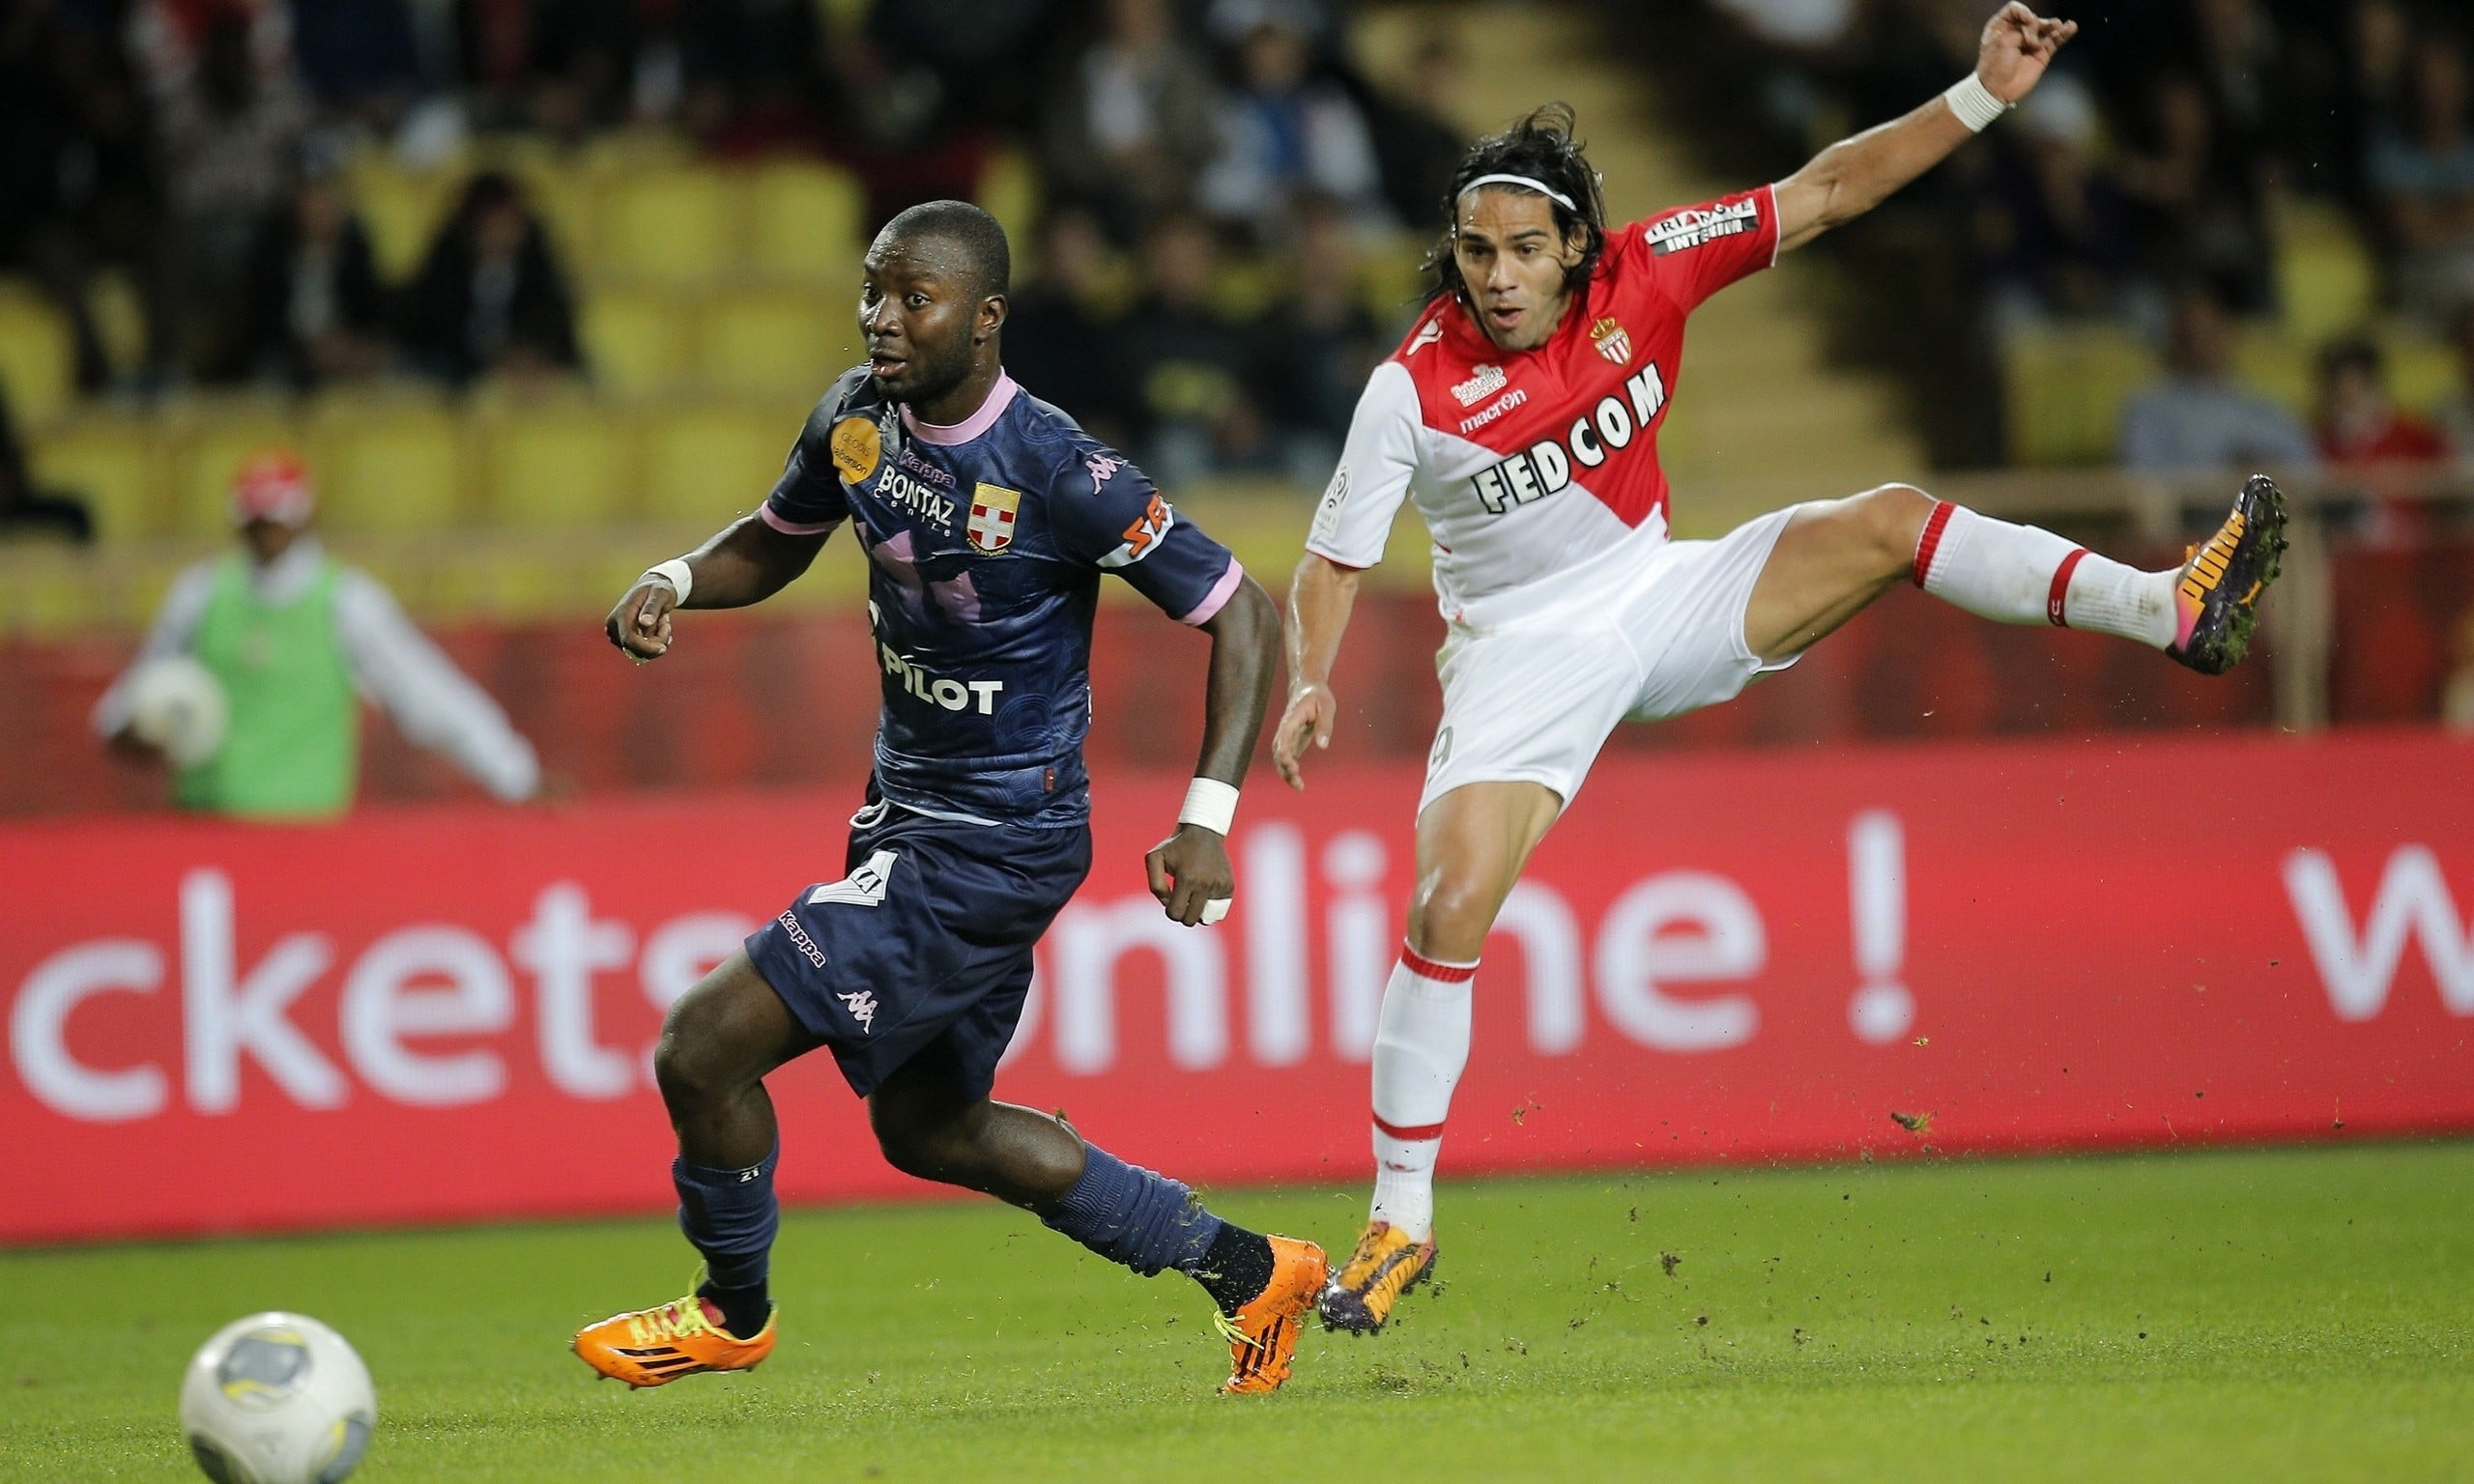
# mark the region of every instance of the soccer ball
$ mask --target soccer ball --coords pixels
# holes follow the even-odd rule
[[[228,708],[222,687],[203,665],[187,655],[171,655],[149,661],[136,671],[129,680],[131,728],[140,739],[161,749],[174,764],[186,768],[205,762],[220,749],[227,729]]]
[[[198,1465],[217,1484],[338,1484],[354,1470],[368,1446],[376,1420],[376,1402],[368,1372],[349,1344],[332,1328],[302,1315],[268,1311],[237,1321],[217,1332],[199,1350],[188,1366],[180,1396],[183,1428]]]

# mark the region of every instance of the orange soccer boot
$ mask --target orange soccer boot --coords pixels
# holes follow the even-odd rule
[[[1372,1334],[1382,1327],[1398,1298],[1431,1273],[1438,1254],[1433,1240],[1416,1241],[1391,1222],[1373,1221],[1363,1232],[1348,1261],[1333,1275],[1317,1305],[1327,1329],[1346,1329],[1359,1334]]]
[[[603,1377],[626,1383],[631,1387],[658,1386],[684,1376],[712,1372],[752,1370],[769,1356],[775,1345],[778,1306],[768,1314],[763,1329],[750,1338],[734,1337],[721,1327],[719,1311],[694,1294],[647,1310],[618,1314],[585,1327],[571,1341],[575,1354]]]
[[[1262,1293],[1230,1315],[1215,1316],[1215,1325],[1231,1345],[1232,1373],[1220,1388],[1222,1394],[1251,1394],[1275,1391],[1288,1379],[1303,1318],[1312,1309],[1316,1295],[1328,1278],[1329,1266],[1323,1249],[1311,1242],[1271,1235],[1268,1239],[1274,1257],[1274,1272]]]

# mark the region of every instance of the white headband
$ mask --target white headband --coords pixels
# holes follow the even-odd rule
[[[1515,174],[1489,174],[1476,178],[1461,188],[1462,195],[1486,185],[1510,185],[1521,186],[1542,195],[1577,214],[1579,210],[1570,198],[1535,179]]]

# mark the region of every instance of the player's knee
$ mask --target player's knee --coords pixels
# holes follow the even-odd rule
[[[1424,944],[1454,943],[1472,937],[1482,938],[1500,905],[1504,892],[1494,883],[1473,874],[1447,870],[1423,883],[1414,902],[1411,917],[1412,938]]]
[[[1912,485],[1891,482],[1854,498],[1859,509],[1861,528],[1884,574],[1894,576],[1906,571],[1913,562],[1916,541],[1937,500],[1931,495]]]
[[[666,1026],[653,1053],[653,1069],[657,1086],[666,1105],[674,1109],[705,1105],[721,1100],[728,1093],[728,1080],[719,1057],[693,1036],[675,1024]]]

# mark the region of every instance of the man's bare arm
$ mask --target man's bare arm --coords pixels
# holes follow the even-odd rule
[[[632,585],[605,620],[605,631],[616,645],[638,660],[650,660],[666,653],[672,642],[671,613],[676,608],[718,609],[750,606],[770,596],[805,572],[830,534],[795,535],[779,531],[757,516],[748,516],[726,528],[685,557],[691,577],[689,597],[683,603],[672,584],[650,575]]]
[[[1308,747],[1328,748],[1338,708],[1328,680],[1351,614],[1362,574],[1310,552],[1302,558],[1292,582],[1287,644],[1290,684],[1290,699],[1274,739],[1274,759],[1284,781],[1303,790],[1302,763]]]
[[[1235,786],[1241,785],[1258,742],[1279,660],[1280,615],[1275,602],[1251,577],[1244,579],[1219,612],[1199,626],[1213,639],[1205,699],[1205,725],[1195,776]],[[1147,854],[1146,867],[1152,891],[1172,919],[1190,927],[1200,922],[1207,902],[1232,898],[1235,883],[1223,835],[1202,825],[1181,822],[1175,834]]]
[[[1780,252],[1791,250],[1866,213],[1946,157],[1973,135],[1945,99],[1938,97],[1900,118],[1831,145],[1776,186]],[[2015,104],[2034,88],[2056,52],[2077,32],[2077,22],[2043,18],[2014,0],[1986,23],[1974,76],[1999,103]]]

